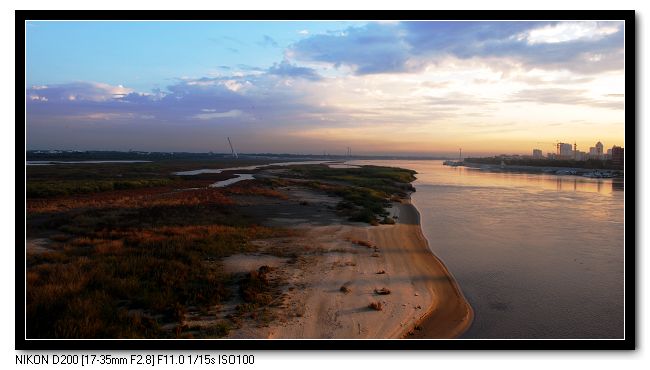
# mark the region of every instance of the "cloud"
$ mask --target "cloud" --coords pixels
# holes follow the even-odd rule
[[[425,81],[420,83],[420,86],[431,89],[440,89],[445,88],[449,86],[451,82],[449,81]]]
[[[442,21],[416,22],[372,23],[358,27],[350,27],[341,32],[309,36],[290,46],[287,54],[296,60],[330,63],[335,66],[349,66],[357,75],[387,73],[417,72],[450,56],[458,59],[479,58],[492,58],[512,60],[528,68],[563,69],[585,74],[623,69],[623,22],[499,22],[482,21],[464,22]]]
[[[269,67],[268,73],[273,75],[287,77],[302,78],[314,81],[320,80],[322,77],[317,73],[315,69],[310,68],[306,67],[300,67],[290,63],[286,60],[284,60],[280,63],[275,63],[270,69]]]
[[[231,110],[224,112],[215,112],[211,109],[205,110],[202,111],[210,111],[206,113],[200,113],[193,116],[195,118],[201,120],[211,120],[225,118],[234,118],[241,117],[244,113],[240,110]]]
[[[28,89],[27,97],[31,100],[42,101],[55,101],[66,100],[70,101],[81,100],[100,102],[118,99],[132,92],[132,89],[125,88],[121,85],[113,86],[105,83],[89,82],[74,82],[72,83],[53,85],[41,85],[33,86]]]
[[[238,68],[249,73],[252,72],[260,72],[264,71],[264,69],[259,67],[247,65],[248,64],[238,64],[237,67]]]
[[[88,83],[63,84],[29,88],[27,92],[27,116],[30,121],[61,121],[66,120],[96,122],[108,122],[111,117],[122,120],[131,119],[136,124],[142,119],[154,119],[162,123],[177,124],[214,119],[237,119],[243,122],[284,122],[307,117],[315,112],[324,110],[306,101],[304,83],[319,78],[314,72],[294,66],[279,65],[276,72],[301,77],[291,86],[286,85],[278,76],[271,73],[195,79],[181,79],[168,86],[164,92],[159,90],[148,93],[139,93],[123,87],[104,84]],[[68,99],[70,95],[76,99]]]
[[[562,22],[530,30],[517,36],[519,40],[525,38],[529,44],[552,43],[560,43],[579,40],[597,40],[609,35],[613,34],[619,31],[619,25],[608,22]]]
[[[622,110],[624,107],[624,102],[619,99],[613,100],[592,99],[585,96],[586,91],[582,90],[553,88],[546,89],[527,89],[519,91],[511,95],[509,102],[533,102],[545,104],[581,105],[599,108]]]
[[[434,106],[470,106],[474,107],[487,105],[495,102],[494,100],[479,98],[473,96],[465,93],[460,93],[456,92],[454,93],[450,93],[444,96],[440,97],[427,97],[427,103]]]
[[[159,142],[161,149],[190,148],[212,149],[211,145],[221,136],[240,136],[254,152],[278,142],[277,150],[302,147],[310,150],[335,136],[347,140],[393,142],[397,138],[438,145],[461,137],[501,131],[526,132],[533,123],[586,117],[592,122],[621,121],[623,98],[608,93],[619,93],[623,90],[619,73],[583,75],[588,72],[607,70],[607,62],[615,70],[621,54],[620,31],[595,31],[593,38],[576,31],[574,36],[562,41],[529,42],[530,31],[555,25],[551,23],[502,24],[499,28],[492,22],[473,22],[463,25],[422,22],[416,26],[401,23],[373,24],[301,38],[286,51],[285,58],[268,68],[244,65],[233,66],[231,70],[201,78],[174,78],[161,90],[138,92],[125,86],[90,82],[30,86],[26,98],[29,137],[45,144],[58,134],[59,142],[73,143],[68,126],[75,128],[74,140],[119,145]],[[517,122],[512,126],[499,126],[505,122]],[[289,139],[299,135],[300,140]]]
[[[557,78],[550,78],[547,76],[523,75],[512,78],[513,80],[525,83],[531,85],[572,85],[583,84],[588,83],[594,81],[595,77],[577,77],[570,75],[563,75]]]
[[[257,43],[259,46],[266,47],[271,47],[278,48],[280,47],[278,43],[271,37],[267,35],[264,35],[262,40]]]
[[[409,47],[396,31],[396,25],[371,23],[363,27],[350,27],[340,33],[315,35],[299,41],[289,48],[288,53],[291,57],[301,60],[327,62],[336,66],[345,65],[352,67],[357,74],[367,74],[403,71],[408,58],[408,51]]]

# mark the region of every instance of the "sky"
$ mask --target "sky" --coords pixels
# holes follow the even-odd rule
[[[147,22],[57,22],[31,21],[26,24],[26,111],[27,149],[180,151],[199,152],[229,152],[227,137],[231,138],[240,153],[344,154],[349,146],[354,154],[411,155],[452,155],[462,148],[464,155],[531,154],[533,147],[554,153],[556,141],[574,143],[585,152],[599,140],[608,148],[614,145],[624,146],[624,21],[505,22],[493,21],[335,22],[239,21]]]

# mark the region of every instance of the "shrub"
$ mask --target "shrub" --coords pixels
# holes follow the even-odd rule
[[[268,277],[268,273],[271,269],[267,266],[261,266],[258,270],[254,270],[247,273],[240,283],[240,290],[243,300],[247,303],[251,304],[250,309],[254,310],[259,307],[269,305],[272,301],[273,297],[272,293],[273,287]]]

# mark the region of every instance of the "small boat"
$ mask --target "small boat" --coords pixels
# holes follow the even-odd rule
[[[445,160],[443,163],[443,165],[450,166],[454,167],[463,165],[464,163],[464,161],[462,159],[462,149],[463,148],[459,149],[459,160],[457,161],[449,160]]]
[[[462,161],[457,161],[447,160],[443,162],[443,165],[450,166],[460,166],[464,164],[464,162]]]

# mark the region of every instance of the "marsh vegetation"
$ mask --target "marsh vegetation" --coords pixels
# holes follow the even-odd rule
[[[404,197],[412,190],[413,171],[381,167],[334,169],[319,165],[291,166],[282,176],[238,183],[224,188],[209,188],[209,184],[232,176],[227,173],[178,176],[170,174],[175,171],[208,167],[216,164],[177,162],[170,161],[161,163],[128,163],[34,166],[27,167],[27,251],[26,266],[27,338],[204,338],[225,336],[244,320],[268,321],[272,319],[271,308],[277,305],[282,293],[282,280],[272,276],[271,268],[263,266],[244,275],[229,273],[223,268],[223,259],[231,255],[259,251],[258,241],[295,235],[295,231],[287,228],[262,226],[263,219],[243,212],[237,201],[242,197],[287,200],[283,186],[294,184],[341,198],[336,210],[350,220],[375,224],[389,216],[385,209],[394,197]],[[238,303],[234,312],[225,317],[217,315],[220,306],[233,301]],[[190,318],[199,316],[213,321],[210,326],[192,327]]]

